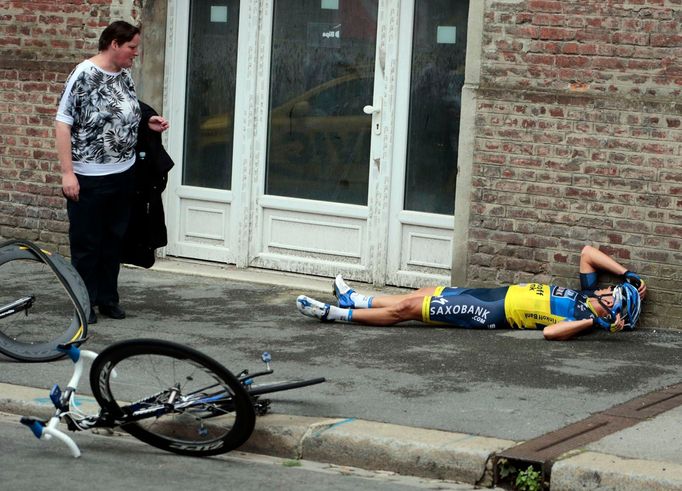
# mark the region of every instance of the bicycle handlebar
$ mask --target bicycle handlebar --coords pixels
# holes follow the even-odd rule
[[[32,418],[22,418],[21,423],[29,427],[38,439],[50,440],[53,437],[61,441],[66,444],[74,458],[78,458],[82,454],[74,440],[66,434],[57,428],[62,417],[69,412],[71,401],[75,394],[79,382],[83,372],[83,359],[88,359],[93,360],[97,357],[97,353],[89,350],[82,350],[74,344],[70,344],[65,346],[61,346],[57,349],[67,354],[74,363],[74,372],[63,394],[57,385],[54,386],[50,394],[50,398],[57,409],[55,413],[46,423]]]

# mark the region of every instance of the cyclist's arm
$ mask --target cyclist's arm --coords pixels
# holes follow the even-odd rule
[[[580,262],[581,286],[582,290],[592,290],[596,288],[597,284],[597,271],[605,271],[613,274],[617,276],[622,276],[629,270],[605,253],[591,246],[587,245],[582,248]],[[641,297],[644,298],[646,291],[646,285],[639,277],[635,275],[638,280],[639,284],[635,284],[639,291]]]
[[[592,328],[594,324],[593,319],[589,318],[589,319],[566,321],[562,321],[545,327],[543,331],[544,338],[547,340],[554,341],[568,340],[582,332],[583,332]]]
[[[627,270],[627,269],[605,253],[591,246],[587,245],[583,247],[581,252],[580,265],[580,273],[586,274],[600,271],[606,271],[618,276],[623,275]]]
[[[593,318],[587,318],[589,319],[562,321],[548,326],[544,328],[543,333],[545,339],[556,341],[567,340],[579,334],[596,326],[597,319]],[[614,322],[610,325],[608,329],[612,333],[621,331],[624,327],[624,323],[619,314]]]

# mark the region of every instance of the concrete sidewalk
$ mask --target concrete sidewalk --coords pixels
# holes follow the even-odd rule
[[[274,413],[258,419],[257,429],[243,450],[291,458],[299,458],[489,486],[493,485],[493,456],[522,442],[536,438],[644,394],[682,381],[682,332],[643,330],[615,335],[596,333],[568,343],[548,343],[535,332],[469,331],[413,325],[390,329],[321,324],[299,315],[293,302],[300,292],[329,300],[331,280],[162,260],[153,270],[124,269],[121,276],[121,296],[130,316],[125,321],[102,320],[92,328],[87,348],[98,352],[112,342],[138,337],[153,337],[185,343],[212,356],[235,372],[245,368],[256,369],[259,351],[270,350],[278,379],[325,375],[327,384],[272,395]],[[594,489],[682,489],[682,410],[676,406],[679,395],[670,396],[671,410],[562,455],[551,468],[551,490]],[[63,361],[47,364],[22,364],[0,359],[0,411],[48,416],[52,412],[46,391],[55,381],[64,384],[70,375],[70,363]],[[89,388],[82,387],[86,405]]]

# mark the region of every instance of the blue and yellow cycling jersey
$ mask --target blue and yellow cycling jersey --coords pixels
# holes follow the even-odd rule
[[[549,325],[568,320],[579,320],[594,317],[587,303],[587,297],[578,291],[553,285],[531,283],[510,286],[505,299],[505,314],[507,321],[511,327],[526,329],[542,329]]]
[[[586,295],[577,291],[553,285],[531,283],[499,288],[455,288],[439,287],[433,296],[425,297],[422,307],[422,320],[427,323],[446,324],[467,328],[487,328],[491,329],[509,327],[525,329],[542,329],[549,325],[564,321],[587,319],[595,316],[588,303]]]

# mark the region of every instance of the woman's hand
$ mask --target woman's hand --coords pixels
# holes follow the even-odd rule
[[[66,198],[72,201],[79,201],[79,182],[74,172],[62,174],[62,192]]]
[[[161,116],[153,116],[149,118],[148,125],[149,129],[161,133],[169,128],[169,124],[167,120]]]

